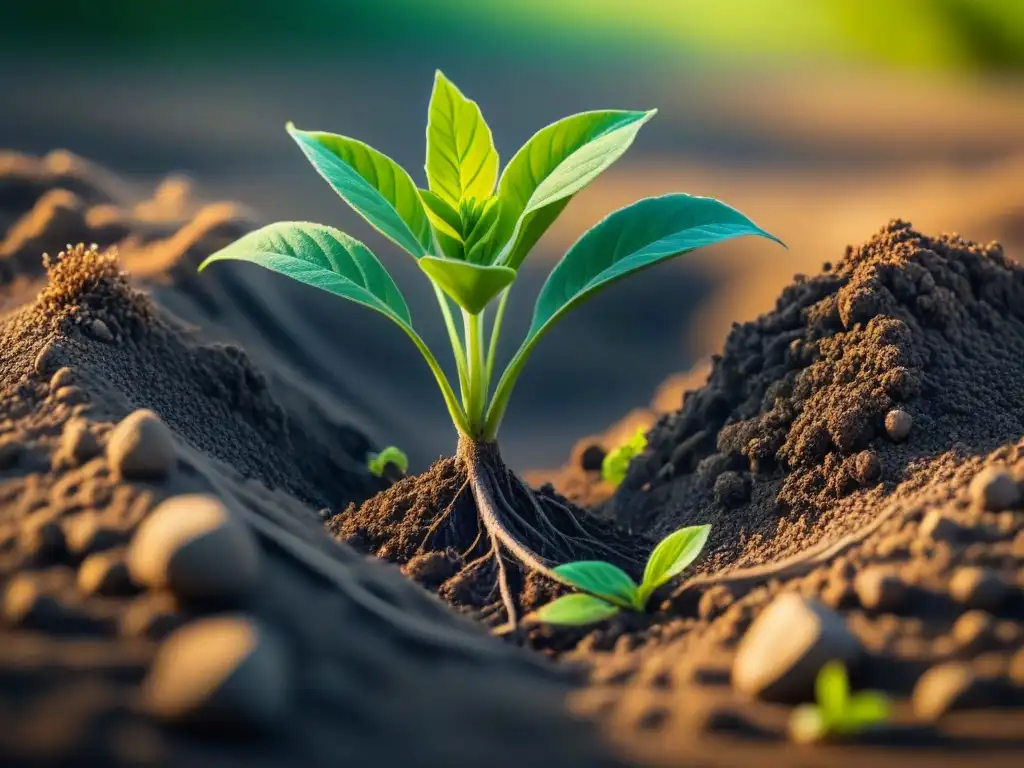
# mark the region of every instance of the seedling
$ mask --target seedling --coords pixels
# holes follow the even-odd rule
[[[394,465],[404,475],[408,469],[408,459],[405,453],[395,446],[387,446],[378,453],[370,453],[368,457],[368,468],[371,473],[378,477],[382,477],[388,464]]]
[[[802,705],[794,709],[790,719],[789,732],[792,739],[800,743],[811,743],[821,741],[831,736],[840,737],[854,735],[886,721],[890,715],[890,706],[884,695],[876,691],[865,691],[851,695],[847,671],[841,661],[830,661],[823,666],[817,675],[815,687],[816,703]]]
[[[550,575],[555,564],[615,551],[599,540],[593,522],[575,518],[567,506],[537,496],[503,464],[495,441],[515,384],[536,345],[566,313],[621,278],[698,248],[749,234],[780,241],[738,211],[715,199],[678,193],[644,199],[616,211],[585,233],[558,262],[541,289],[526,336],[495,382],[498,341],[509,291],[531,250],[573,197],[619,158],[656,111],[602,110],[571,115],[540,130],[517,152],[499,175],[499,157],[480,109],[438,71],[429,105],[426,138],[426,188],[418,188],[409,174],[388,157],[358,140],[331,133],[301,130],[289,123],[286,130],[327,183],[378,231],[408,253],[432,282],[452,347],[457,387],[453,387],[438,360],[415,329],[406,301],[381,262],[363,243],[332,227],[306,222],[276,223],[250,233],[205,260],[199,270],[221,260],[248,261],[371,308],[394,322],[417,346],[435,378],[459,436],[458,456],[498,567],[499,583],[511,624],[516,619],[501,552],[502,548],[526,565]],[[486,309],[496,304],[489,330],[485,322]],[[455,317],[461,313],[461,334]]]
[[[601,476],[604,481],[616,487],[621,484],[625,477],[632,459],[641,454],[647,445],[646,431],[642,426],[630,439],[615,448],[604,457],[601,468]]]
[[[637,585],[621,568],[603,561],[584,561],[565,564],[553,569],[553,574],[561,582],[579,589],[584,592],[561,597],[542,607],[535,614],[536,619],[545,623],[567,625],[585,625],[611,617],[623,609],[640,612],[644,611],[651,594],[658,588],[680,573],[695,560],[705,545],[710,532],[710,525],[681,528],[663,539],[652,552],[647,562],[641,584]]]

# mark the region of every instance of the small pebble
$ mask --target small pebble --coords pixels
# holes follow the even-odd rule
[[[988,466],[981,470],[970,483],[969,490],[972,497],[976,503],[991,511],[1000,511],[1012,508],[1020,502],[1020,490],[1016,482],[1010,474],[1000,467]]]
[[[220,616],[193,621],[166,639],[158,651],[152,667],[143,685],[143,698],[146,710],[159,719],[172,724],[196,727],[207,731],[260,733],[284,720],[289,712],[291,672],[284,649],[273,637],[249,618],[238,616]]]
[[[64,387],[72,384],[74,377],[74,371],[69,367],[65,366],[60,368],[54,373],[49,382],[49,386],[51,390],[55,391]]]
[[[121,554],[110,552],[100,552],[91,555],[84,560],[78,571],[77,584],[80,591],[85,595],[124,596],[131,595],[137,591],[131,580],[127,567]]]
[[[57,453],[63,466],[75,466],[83,464],[98,455],[101,451],[98,441],[89,428],[86,420],[79,418],[73,418],[68,420],[62,433],[61,443]]]
[[[136,583],[153,588],[168,588],[177,596],[185,600],[202,602],[233,603],[245,597],[257,582],[261,554],[255,537],[248,527],[233,517],[219,499],[209,495],[195,494],[171,497],[157,506],[138,528],[129,546],[127,557],[129,572]]]
[[[884,612],[893,612],[903,605],[906,595],[906,585],[895,571],[881,567],[869,567],[858,574],[854,581],[854,589],[862,606],[868,610]]]
[[[839,614],[818,602],[793,593],[785,593],[775,598],[754,621],[741,641],[732,668],[732,685],[741,692],[767,701],[800,702],[813,695],[814,682],[820,668],[829,660],[839,660],[849,665],[856,660],[861,651],[859,643]]]
[[[956,521],[945,514],[939,509],[933,509],[926,515],[919,528],[920,535],[933,541],[955,541],[963,535],[963,527]]]
[[[885,419],[885,426],[886,432],[890,439],[896,442],[901,442],[907,439],[911,431],[913,424],[913,417],[907,412],[900,409],[894,409],[887,413]]]
[[[714,484],[713,491],[717,503],[728,509],[740,506],[750,499],[750,487],[748,482],[740,473],[733,471],[725,471],[717,477]]]
[[[119,478],[134,480],[160,480],[167,476],[173,468],[176,458],[174,440],[170,428],[151,410],[140,409],[127,416],[114,428],[109,437],[106,452],[110,467]]]
[[[912,706],[916,716],[928,721],[933,721],[955,708],[975,705],[980,697],[978,680],[967,664],[956,662],[946,662],[928,669],[915,684],[912,694]]]
[[[99,341],[109,343],[114,342],[114,337],[108,326],[102,319],[96,318],[91,321],[87,327],[90,336]]]
[[[89,512],[81,514],[67,521],[64,527],[64,534],[68,552],[77,557],[83,558],[89,555],[109,549],[124,543],[125,537],[123,533],[104,524],[96,513]]]
[[[870,450],[862,450],[854,458],[853,465],[855,478],[860,485],[869,485],[875,483],[881,475],[882,470],[880,461],[876,453]]]
[[[1010,586],[996,573],[989,569],[970,566],[958,568],[949,581],[949,594],[957,602],[967,607],[992,611],[998,609],[1010,594]]]
[[[954,622],[951,633],[958,646],[964,650],[974,652],[981,651],[991,644],[995,623],[994,619],[989,613],[979,610],[972,610],[963,614]]]
[[[55,391],[54,398],[58,402],[68,404],[76,404],[85,402],[88,399],[84,391],[79,386],[63,386]]]

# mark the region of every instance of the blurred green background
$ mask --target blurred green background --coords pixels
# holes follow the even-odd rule
[[[146,192],[170,172],[188,174],[198,200],[239,200],[261,220],[301,219],[333,224],[367,243],[393,272],[428,343],[443,350],[446,336],[424,275],[345,207],[309,167],[283,130],[284,122],[355,136],[394,158],[422,182],[425,116],[433,72],[438,67],[483,108],[504,161],[537,129],[572,112],[606,108],[659,108],[627,155],[573,201],[527,263],[510,303],[503,352],[508,353],[528,324],[534,297],[551,266],[579,234],[611,211],[642,197],[677,191],[721,197],[788,242],[789,251],[739,241],[639,274],[574,312],[540,344],[516,390],[502,436],[505,457],[518,469],[557,464],[581,435],[598,432],[633,408],[644,405],[667,376],[718,350],[732,322],[764,312],[796,272],[813,272],[897,216],[932,234],[954,230],[976,240],[1000,239],[1014,256],[1024,245],[1024,0],[170,0],[0,0],[0,147],[37,155],[61,147],[100,163]],[[383,444],[400,444],[418,467],[452,448],[452,430],[429,374],[412,347],[381,318],[253,271],[238,270],[236,284],[259,332],[292,373]]]
[[[117,56],[128,50],[162,56],[172,52],[218,50],[225,53],[262,45],[267,56],[336,52],[343,46],[347,53],[373,53],[380,45],[393,46],[395,56],[420,55],[456,48],[461,55],[587,57],[608,63],[665,57],[818,62],[822,60],[945,70],[1020,70],[1024,65],[1024,4],[1016,0],[557,0],[180,0],[173,2],[126,0],[50,2],[7,0],[0,14],[9,47],[91,45],[96,56]]]

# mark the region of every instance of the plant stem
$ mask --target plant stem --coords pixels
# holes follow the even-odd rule
[[[464,408],[468,408],[468,385],[466,353],[463,347],[447,298],[438,286],[432,283],[434,290],[446,324],[455,359],[461,394]]]
[[[494,319],[492,324],[490,336],[488,352],[486,360],[486,378],[489,385],[492,380],[498,340],[508,297],[511,289],[511,285],[502,292]]]
[[[466,341],[466,352],[468,360],[468,401],[466,409],[472,437],[479,437],[479,433],[482,429],[487,403],[488,382],[484,352],[483,312],[473,315],[464,311],[463,315]]]

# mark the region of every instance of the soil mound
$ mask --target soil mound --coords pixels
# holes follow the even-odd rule
[[[682,409],[659,420],[649,434],[649,450],[634,463],[625,483],[611,504],[631,527],[658,535],[684,525],[711,522],[714,526],[706,570],[768,562],[847,533],[872,518],[881,500],[925,482],[942,457],[978,457],[1024,434],[1024,270],[1006,258],[997,243],[979,247],[956,236],[925,237],[902,221],[893,221],[862,247],[849,248],[841,262],[812,278],[800,276],[782,294],[772,312],[734,327],[704,386],[687,394]]]
[[[383,487],[363,467],[368,440],[274,370],[267,376],[238,346],[208,340],[138,286],[145,283],[176,309],[196,307],[195,294],[179,286],[173,259],[195,259],[235,224],[227,214],[178,222],[170,202],[144,213],[124,197],[114,202],[133,228],[118,240],[128,264],[139,265],[144,279],[129,279],[111,252],[79,245],[48,259],[10,259],[1,292],[7,310],[0,318],[0,763],[7,765],[402,765],[613,765],[589,730],[565,713],[566,678],[521,650],[499,643],[459,618],[398,573],[330,540],[315,508],[361,500]],[[0,201],[15,200],[3,246],[7,255],[21,253],[22,225],[55,199],[54,174],[27,160],[0,181]],[[52,252],[81,232],[76,225],[55,232],[40,223],[31,242]],[[222,316],[245,318],[225,295]],[[78,199],[98,184],[83,171]]]

